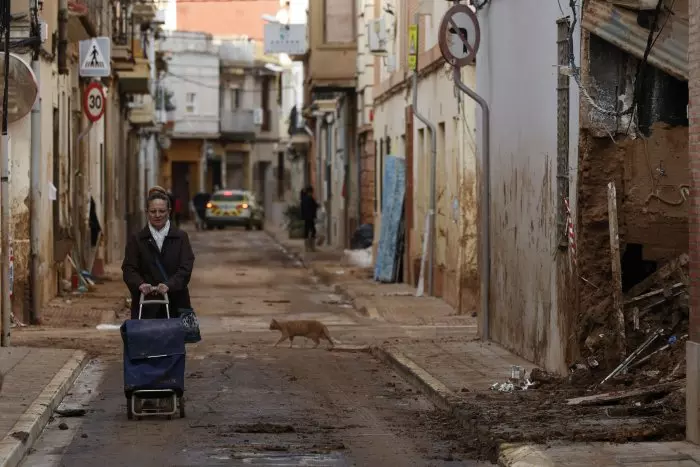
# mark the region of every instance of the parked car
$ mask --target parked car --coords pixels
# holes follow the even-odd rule
[[[206,206],[205,219],[206,227],[210,230],[216,227],[222,229],[228,226],[243,226],[248,230],[255,228],[262,230],[264,226],[264,210],[257,201],[255,195],[249,191],[241,190],[219,190],[214,193]]]

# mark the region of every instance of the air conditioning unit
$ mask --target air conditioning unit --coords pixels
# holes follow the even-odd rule
[[[261,108],[255,108],[253,114],[253,120],[255,125],[262,125],[263,123],[263,109]]]
[[[368,23],[367,28],[368,47],[370,52],[375,55],[386,55],[388,50],[388,37],[385,17],[383,15],[378,19],[373,20]]]

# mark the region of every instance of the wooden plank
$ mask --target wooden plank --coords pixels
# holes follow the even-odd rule
[[[567,405],[585,406],[598,405],[603,405],[608,403],[617,402],[628,398],[667,393],[685,386],[685,380],[677,380],[675,381],[642,388],[638,388],[626,391],[618,391],[599,394],[574,398],[567,400]]]
[[[667,263],[642,281],[629,289],[626,295],[629,297],[635,297],[647,291],[651,288],[667,279],[680,268],[688,264],[689,260],[688,254],[684,253],[677,258]]]
[[[627,306],[646,299],[653,297],[657,295],[661,295],[664,293],[664,289],[657,289],[641,295],[640,295],[625,301],[623,305]],[[671,286],[671,291],[675,291],[675,290],[686,286],[686,284],[680,282]]]
[[[610,238],[611,260],[612,283],[613,293],[613,305],[616,318],[617,330],[619,342],[619,349],[622,357],[626,356],[626,341],[625,320],[623,303],[619,235],[616,194],[616,188],[613,180],[608,185],[608,203],[609,225]]]

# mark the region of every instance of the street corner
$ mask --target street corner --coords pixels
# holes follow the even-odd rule
[[[498,465],[502,467],[554,467],[555,465],[552,459],[535,446],[527,445],[505,443],[500,445],[499,450]]]
[[[20,464],[42,432],[52,416],[54,411],[66,395],[77,378],[88,362],[88,354],[81,350],[74,350],[69,353],[63,365],[30,405],[19,417],[17,421],[0,442],[0,467],[16,467]],[[31,382],[33,378],[29,375],[25,380]],[[35,367],[40,372],[40,368]]]

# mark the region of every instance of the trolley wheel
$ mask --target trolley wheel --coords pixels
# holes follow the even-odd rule
[[[178,398],[178,402],[180,415],[180,418],[185,418],[185,409],[184,396],[183,398],[182,396]]]

